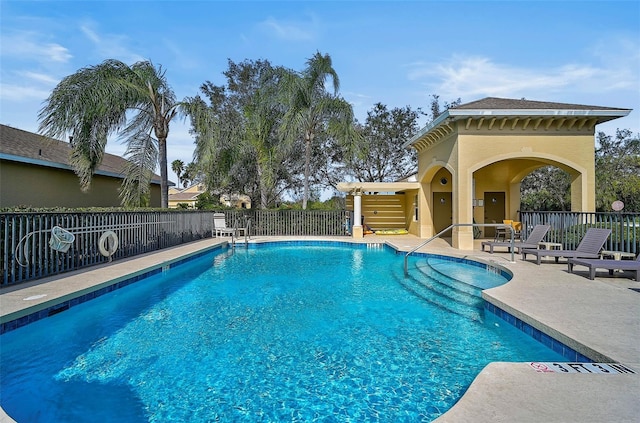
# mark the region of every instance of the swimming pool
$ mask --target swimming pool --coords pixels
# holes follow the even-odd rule
[[[431,421],[456,403],[483,366],[493,361],[565,361],[558,354],[482,310],[479,289],[469,284],[457,285],[455,279],[486,287],[505,282],[500,276],[475,266],[461,267],[456,263],[439,257],[411,257],[412,277],[404,279],[402,257],[386,247],[368,249],[362,246],[291,244],[212,252],[141,281],[1,336],[2,408],[17,421],[46,422],[116,421],[120,422],[293,421]],[[453,289],[431,286],[426,273],[437,272]]]

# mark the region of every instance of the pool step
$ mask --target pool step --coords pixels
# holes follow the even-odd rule
[[[401,271],[392,271],[394,277],[402,287],[418,297],[432,304],[449,312],[454,313],[475,321],[482,321],[483,309],[483,299],[469,295],[456,294],[454,290],[448,289],[432,277],[416,270],[417,271],[410,271],[406,277]]]
[[[452,292],[453,296],[467,299],[468,297],[477,298],[481,298],[482,289],[476,286],[470,284],[453,276],[450,276],[449,272],[446,273],[433,266],[432,262],[428,260],[420,260],[415,263],[415,267],[417,271],[426,276],[429,280],[433,281],[436,285],[434,289],[443,290],[446,292]]]
[[[461,267],[459,262],[439,257],[429,257],[425,260],[433,270],[455,280],[458,286],[470,286],[472,290],[476,290],[480,291],[498,286],[506,283],[506,279],[500,275],[500,269],[490,265],[485,266],[474,266],[472,265]],[[488,277],[488,275],[494,276],[496,277]],[[420,265],[419,261],[416,265]]]

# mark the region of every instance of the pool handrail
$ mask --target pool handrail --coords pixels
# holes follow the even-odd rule
[[[244,233],[244,245],[247,250],[248,248],[248,239],[250,239],[250,235],[249,233],[251,229],[251,218],[244,215],[244,227],[239,226],[238,220],[235,220],[232,235],[232,248],[235,248],[236,239],[240,239],[238,235],[240,229],[242,229]]]
[[[451,230],[455,227],[486,227],[507,228],[505,229],[511,228],[511,225],[502,223],[494,223],[490,224],[478,223],[457,223],[449,226],[435,235],[425,241],[405,254],[404,261],[404,274],[406,278],[408,275],[408,257],[419,249],[423,247],[447,231]],[[515,239],[514,235],[514,231],[510,231],[511,257],[511,263],[515,263],[514,254],[514,243]]]

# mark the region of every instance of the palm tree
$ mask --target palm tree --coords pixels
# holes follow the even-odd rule
[[[185,99],[185,104],[189,105],[188,113],[196,139],[194,158],[206,184],[212,192],[236,192],[248,194],[252,199],[252,203],[260,208],[266,208],[277,200],[281,191],[287,186],[289,177],[283,170],[291,156],[289,146],[278,137],[277,126],[284,112],[284,108],[278,96],[278,78],[285,72],[285,68],[273,68],[268,61],[246,61],[237,64],[229,60],[229,68],[224,74],[227,78],[227,86],[216,86],[208,82],[201,87],[201,91],[208,102],[199,96]]]
[[[178,180],[178,186],[179,186],[182,180],[182,175],[185,168],[185,164],[182,160],[176,159],[178,160],[174,160],[171,164],[171,167],[174,173],[175,173]]]
[[[304,170],[303,209],[306,209],[309,196],[309,186],[312,145],[317,134],[325,131],[329,136],[334,137],[349,154],[356,154],[359,136],[354,127],[353,111],[351,105],[343,99],[337,96],[339,88],[339,78],[332,66],[331,56],[317,52],[308,62],[305,69],[301,74],[290,72],[286,73],[282,79],[281,91],[285,94],[288,109],[285,114],[281,128],[281,135],[291,143],[301,139],[304,143],[304,155],[305,161]],[[326,91],[326,83],[330,77],[333,87],[333,94]]]
[[[286,144],[279,143],[275,134],[281,113],[275,102],[272,88],[266,81],[263,86],[255,92],[250,103],[245,106],[244,113],[246,124],[244,140],[248,149],[247,153],[254,157],[260,196],[260,208],[264,209],[268,207],[270,194],[275,188],[278,168],[288,153],[288,148]]]
[[[187,188],[191,184],[199,180],[199,174],[197,166],[194,162],[190,162],[186,167],[181,181],[183,184],[183,188]]]
[[[149,61],[140,61],[130,66],[111,58],[98,65],[84,68],[65,78],[54,88],[38,115],[40,122],[39,131],[46,136],[63,139],[70,133],[72,149],[71,162],[80,180],[81,189],[89,190],[93,173],[102,161],[108,137],[116,133],[128,144],[125,156],[129,161],[120,194],[123,204],[127,206],[147,205],[150,198],[150,180],[159,163],[161,178],[161,207],[168,208],[167,139],[171,120],[176,116],[178,103],[161,67],[156,67]]]

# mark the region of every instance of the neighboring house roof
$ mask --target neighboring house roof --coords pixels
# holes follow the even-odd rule
[[[0,159],[48,167],[58,168],[73,171],[69,159],[71,152],[71,147],[69,143],[0,124]],[[102,162],[96,170],[94,174],[124,179],[124,170],[128,162],[124,158],[105,152]],[[151,183],[160,184],[161,179],[159,175],[154,175]]]
[[[169,194],[169,202],[177,202],[196,201],[199,195],[203,193],[205,189],[201,189],[203,184],[197,183],[176,192]]]
[[[198,183],[193,184],[181,190],[180,191],[180,192],[187,193],[187,192],[192,193],[197,193],[199,194],[206,191],[205,190],[204,186],[202,183],[198,182]]]
[[[197,199],[197,197],[203,192],[179,192],[181,193],[170,194],[169,196],[169,200],[172,201],[192,201]]]

